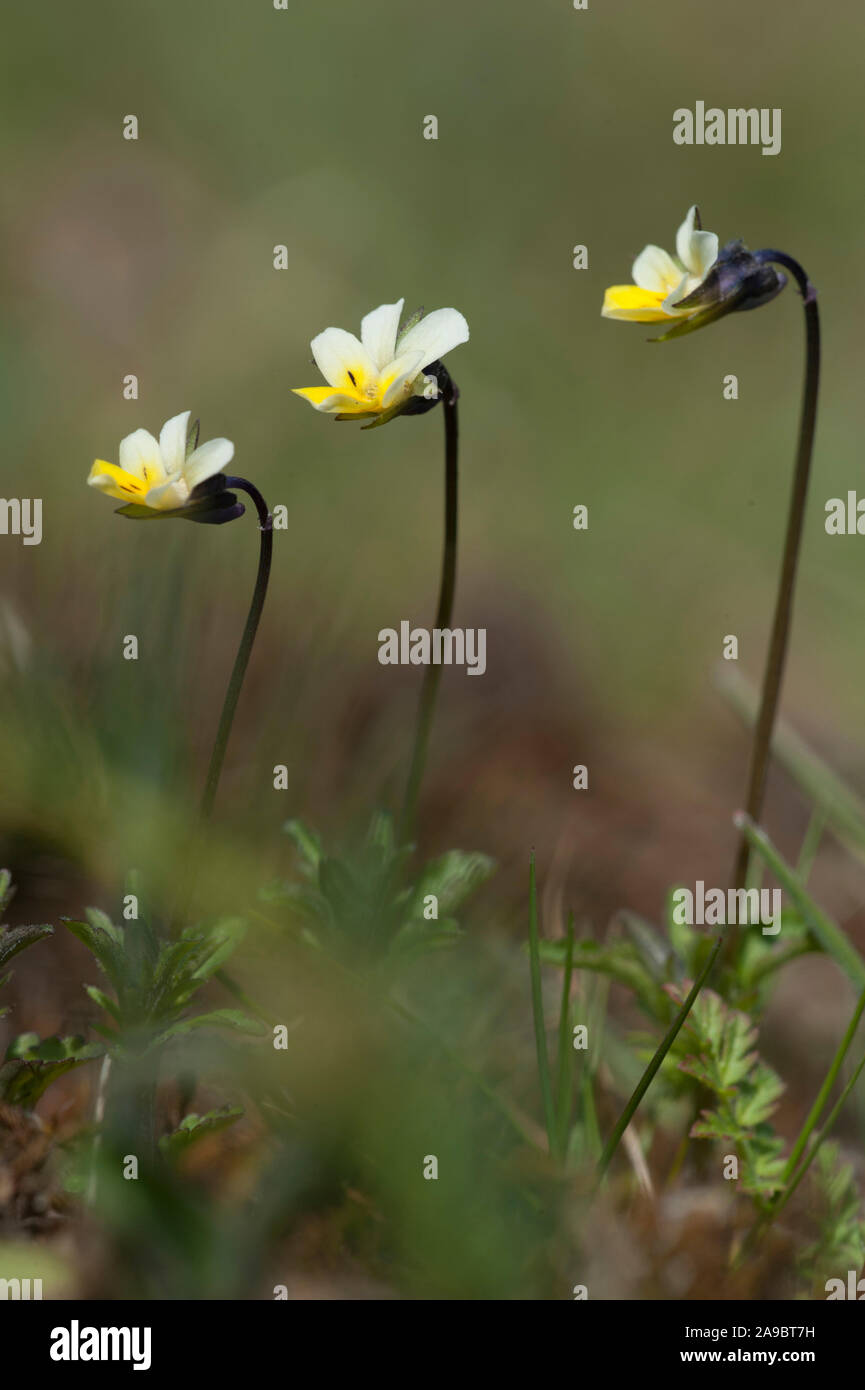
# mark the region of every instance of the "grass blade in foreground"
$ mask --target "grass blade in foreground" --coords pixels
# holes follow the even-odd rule
[[[529,933],[530,966],[533,1010],[538,1067],[546,1129],[550,1154],[555,1155],[557,1151],[556,1135],[557,1131],[546,1037],[541,983],[535,860],[533,853],[530,862],[530,910]]]
[[[573,1080],[573,1056],[572,1037],[569,1026],[571,1013],[570,1006],[571,985],[573,972],[574,918],[572,912],[568,918],[566,932],[566,951],[561,1000],[558,1037],[556,1117],[560,1159],[564,1160],[567,1154],[571,1108],[571,1095]]]
[[[597,1170],[598,1184],[602,1181],[610,1162],[623,1135],[683,1025],[695,1001],[708,978],[719,955],[724,938],[720,935],[684,1002],[645,1070],[602,1153]]]
[[[805,1148],[808,1140],[825,1106],[841,1067],[857,1030],[865,1005],[865,990],[863,990],[844,1036],[800,1134],[791,1152],[785,1171],[785,1179],[790,1179]]]

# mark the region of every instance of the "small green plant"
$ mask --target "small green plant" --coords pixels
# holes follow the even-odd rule
[[[571,1094],[559,1084],[559,1102],[554,1102],[540,992],[540,964],[555,964],[563,969],[565,984],[559,1030],[563,1032],[572,973],[585,970],[625,985],[664,1037],[654,1048],[656,1036],[633,1040],[631,1050],[613,1046],[610,1029],[606,1049],[610,1073],[625,1088],[634,1086],[630,1099],[600,1158],[601,1174],[655,1078],[654,1113],[665,1099],[686,1103],[692,1117],[675,1168],[677,1172],[688,1140],[718,1141],[738,1156],[739,1189],[752,1200],[755,1224],[736,1256],[743,1258],[792,1197],[814,1161],[820,1159],[819,1181],[830,1198],[828,1223],[812,1250],[831,1250],[833,1240],[852,1250],[857,1228],[850,1179],[831,1185],[831,1157],[825,1157],[825,1141],[865,1065],[865,1058],[857,1065],[827,1117],[826,1111],[865,1008],[865,961],[838,925],[816,903],[805,885],[828,814],[822,802],[810,825],[796,869],[786,863],[761,829],[742,815],[735,818],[755,857],[754,868],[762,864],[781,884],[786,897],[778,936],[739,926],[740,946],[729,961],[719,959],[720,938],[714,942],[707,934],[682,923],[669,902],[665,934],[629,912],[618,915],[615,933],[604,941],[574,940],[571,927],[563,941],[538,941],[534,868],[531,884],[530,948],[539,1073],[551,1153],[567,1154],[570,1145],[562,1132],[571,1108]],[[859,1000],[811,1110],[789,1153],[771,1122],[785,1083],[757,1052],[758,1025],[779,969],[806,952],[820,952],[831,958],[859,991]],[[634,1040],[647,1065],[636,1083],[629,1073]],[[717,967],[718,988],[705,987]],[[845,804],[845,825],[850,828],[849,799]],[[865,844],[865,825],[857,839]]]
[[[218,1009],[190,1015],[187,1010],[195,995],[217,974],[236,950],[245,932],[244,921],[234,918],[184,929],[177,940],[158,941],[143,922],[120,928],[100,909],[88,908],[85,921],[62,919],[69,930],[88,947],[114,992],[113,1000],[102,988],[87,984],[86,991],[105,1013],[105,1022],[94,1027],[117,1052],[155,1049],[175,1038],[202,1027],[223,1027],[258,1035],[264,1030],[260,1022],[235,1009]]]
[[[219,972],[238,947],[246,929],[243,921],[235,918],[185,928],[175,940],[158,940],[145,919],[120,928],[101,909],[87,908],[84,921],[64,919],[65,925],[90,951],[109,984],[113,996],[97,985],[85,985],[86,992],[103,1012],[103,1021],[93,1028],[103,1039],[110,1066],[103,1076],[106,1131],[110,1148],[122,1153],[126,1146],[149,1162],[157,1156],[155,1100],[161,1054],[166,1047],[201,1029],[227,1029],[247,1035],[261,1035],[265,1030],[260,1020],[232,1007],[194,1012],[190,1008],[196,995]]]
[[[821,1294],[827,1279],[841,1277],[849,1269],[860,1270],[865,1260],[865,1217],[852,1166],[841,1161],[839,1147],[835,1142],[824,1144],[817,1155],[812,1178],[812,1199],[817,1231],[815,1239],[800,1254],[797,1263],[801,1276]]]
[[[494,862],[483,854],[451,850],[418,868],[411,883],[405,882],[413,849],[397,844],[390,815],[376,812],[363,841],[354,854],[339,856],[327,853],[318,835],[298,820],[288,821],[284,828],[297,850],[299,881],[274,884],[264,891],[265,900],[293,909],[301,924],[301,935],[307,945],[327,951],[354,968],[379,966],[387,970],[398,970],[430,952],[453,946],[461,936],[456,914],[468,897],[493,875]]]
[[[0,989],[10,980],[12,974],[5,968],[15,955],[41,940],[53,934],[53,928],[49,925],[27,926],[12,928],[5,926],[0,928]],[[4,914],[14,895],[10,871],[3,868],[0,872],[0,914]],[[0,1006],[0,1018],[9,1012],[8,1007]]]
[[[723,1142],[734,1149],[740,1158],[737,1176],[741,1189],[751,1195],[759,1209],[784,1186],[783,1140],[777,1136],[769,1123],[785,1085],[780,1078],[759,1056],[756,1047],[758,1032],[747,1015],[730,1008],[713,990],[705,990],[697,1000],[671,1052],[671,1060],[712,1097],[714,1103],[704,1108],[691,1128],[689,1137]],[[672,999],[679,1003],[683,987],[668,986]]]

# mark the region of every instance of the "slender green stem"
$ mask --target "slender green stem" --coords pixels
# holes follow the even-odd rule
[[[566,932],[566,948],[562,987],[558,1039],[557,1076],[557,1118],[558,1150],[560,1158],[564,1161],[567,1151],[571,1109],[571,1094],[573,1075],[573,1039],[570,1028],[571,1011],[570,1000],[573,969],[574,937],[574,918],[572,912],[568,918]]]
[[[582,1073],[581,1084],[581,1095],[583,1106],[583,1118],[585,1126],[588,1146],[594,1156],[600,1157],[603,1145],[595,1102],[593,1074],[586,1065]]]
[[[829,1136],[842,1109],[865,1067],[865,1056],[863,1056],[841,1093],[835,1105],[817,1135],[814,1143],[788,1186],[773,1206],[768,1219],[772,1221],[788,1202],[804,1177],[822,1145]]]
[[[226,693],[209,763],[200,809],[199,821],[191,837],[183,883],[171,922],[183,921],[187,917],[200,855],[204,828],[210,820],[234,717],[266,597],[272,560],[273,530],[272,518],[262,496],[254,485],[241,478],[225,477],[226,488],[246,492],[254,502],[259,520],[260,544],[258,569],[251,602]],[[232,987],[220,971],[222,983]]]
[[[458,503],[458,424],[457,403],[459,391],[446,372],[441,397],[444,416],[445,448],[445,498],[444,539],[440,588],[435,627],[441,629],[449,628],[453,606],[456,582]],[[407,843],[413,834],[419,792],[423,776],[441,672],[441,664],[430,663],[425,670],[419,704],[413,750],[399,824],[399,843]]]
[[[865,863],[865,804],[799,736],[784,720],[779,720],[774,731],[772,754],[797,784],[808,799],[824,808],[828,827],[852,855]],[[719,674],[718,685],[744,722],[753,725],[757,711],[757,692],[745,678],[732,669],[732,663],[725,663],[725,667]]]
[[[205,823],[211,815],[234,717],[266,596],[271,566],[273,539],[273,521],[263,497],[251,483],[237,477],[226,477],[225,484],[228,489],[245,491],[254,503],[258,514],[261,539],[258,571],[250,607],[227,689],[208,769],[201,806],[201,819]]]
[[[828,1137],[843,1107],[865,1066],[865,1056],[863,1056],[822,1127],[817,1133],[815,1141],[787,1186],[753,1226],[742,1244],[735,1263],[740,1266],[751,1253],[763,1232],[770,1226],[789,1201],[797,1189],[823,1144]]]
[[[534,1025],[538,1068],[546,1130],[550,1155],[555,1156],[557,1151],[556,1130],[556,1120],[548,1055],[542,993],[539,940],[535,860],[533,853],[530,862],[530,899],[529,932],[530,968]]]
[[[782,252],[768,250],[757,253],[757,260],[781,264],[793,274],[803,299],[806,334],[806,364],[798,446],[782,564],[759,712],[755,728],[745,806],[746,814],[757,823],[761,819],[772,736],[779,700],[790,630],[797,568],[803,529],[817,412],[820,365],[820,330],[816,291],[799,263]],[[744,834],[740,839],[733,875],[734,886],[739,889],[745,885],[749,848]],[[741,933],[731,933],[734,955]]]
[[[742,832],[747,842],[761,858],[788,896],[824,952],[834,959],[851,981],[858,992],[865,988],[865,961],[839,926],[824,913],[811,898],[797,878],[794,872],[778,853],[765,833],[742,813],[737,813],[733,821]]]
[[[828,812],[826,806],[821,803],[816,803],[813,808],[799,854],[795,870],[796,876],[804,887],[807,883],[817,855],[821,839],[828,820]]]
[[[784,1175],[785,1181],[790,1179],[825,1106],[854,1037],[865,1006],[865,990],[863,990],[849,1024],[824,1081],[792,1150],[787,1162]]]
[[[699,993],[709,976],[719,955],[724,939],[722,934],[717,940],[706,962],[674,1020],[658,1047],[624,1109],[605,1147],[598,1165],[597,1177],[600,1184],[622,1137],[685,1021]]]

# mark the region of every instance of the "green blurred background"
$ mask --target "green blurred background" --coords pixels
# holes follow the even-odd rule
[[[180,833],[158,801],[164,792],[195,799],[253,579],[257,533],[250,517],[228,528],[134,526],[83,484],[94,457],[114,459],[121,436],[190,408],[209,436],[235,440],[235,467],[290,513],[276,541],[273,587],[228,756],[216,813],[263,878],[285,857],[280,822],[299,813],[339,838],[400,795],[419,673],[378,666],[376,632],[403,619],[432,624],[443,522],[440,413],[366,433],[313,413],[289,388],[318,383],[308,340],[329,323],[357,330],[362,314],[385,300],[462,309],[472,337],[448,362],[462,392],[460,563],[455,622],[488,628],[488,674],[445,673],[424,798],[421,834],[430,850],[459,842],[494,854],[503,869],[489,899],[504,921],[523,922],[526,857],[534,845],[555,897],[599,925],[622,904],[656,915],[671,880],[724,881],[733,847],[730,813],[742,797],[748,741],[712,684],[725,633],[739,635],[741,670],[759,679],[779,566],[799,406],[803,354],[800,304],[792,287],[770,306],[669,345],[647,345],[648,329],[600,320],[604,286],[629,279],[631,260],[648,240],[670,247],[687,206],[698,201],[706,228],[799,257],[820,289],[826,373],[784,711],[833,763],[862,785],[862,541],[824,535],[823,503],[859,483],[862,401],[856,354],[862,307],[861,57],[865,17],[857,4],[621,2],[575,12],[567,0],[488,4],[302,3],[67,4],[50,1],[8,15],[0,84],[3,494],[44,498],[43,545],[0,537],[4,686],[0,749],[0,836],[21,885],[17,916],[52,918],[95,897],[110,909],[128,868],[163,864]],[[783,108],[783,149],[675,147],[672,111],[701,99],[709,105]],[[767,822],[792,853],[806,810],[781,778],[773,782]],[[862,883],[814,880],[855,933]],[[589,764],[590,791],[572,791],[570,768]],[[139,662],[121,660],[125,633],[140,637]],[[572,530],[574,504],[589,506],[589,531]],[[139,376],[140,400],[122,400],[125,374]],[[272,790],[274,765],[288,766],[290,791]],[[125,114],[139,117],[139,141],[121,139]],[[739,401],[722,399],[725,374],[739,376]],[[589,269],[572,269],[574,245],[588,246]],[[422,139],[425,115],[438,116],[439,140]],[[274,245],[287,245],[289,269],[273,270]]]

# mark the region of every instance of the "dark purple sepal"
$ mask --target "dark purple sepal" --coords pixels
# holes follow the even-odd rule
[[[143,505],[132,503],[116,509],[117,514],[132,519],[153,521],[157,520],[182,519],[202,524],[224,524],[243,515],[245,508],[234,493],[226,489],[224,475],[218,474],[195,487],[188,500],[182,507],[168,510],[160,510]]]
[[[674,323],[665,333],[649,341],[665,341],[694,331],[728,314],[762,307],[780,294],[787,282],[787,276],[768,262],[748,250],[740,239],[725,244],[701,285],[675,305],[679,311],[691,311],[689,316]]]

